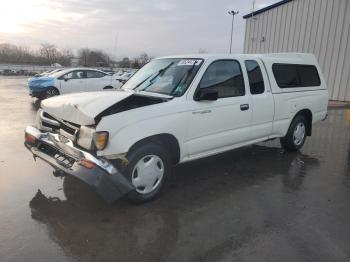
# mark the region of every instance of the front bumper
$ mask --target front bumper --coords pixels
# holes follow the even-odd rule
[[[30,89],[29,91],[29,95],[33,97],[35,97],[41,100],[41,99],[45,99],[47,96],[47,90],[43,90],[39,91],[33,90]]]
[[[57,134],[46,132],[45,133],[32,126],[28,126],[25,131],[26,135],[30,135],[31,137],[35,137],[35,142],[25,141],[25,147],[33,153],[34,158],[38,157],[52,166],[56,170],[60,170],[66,174],[71,175],[83,181],[89,185],[105,200],[110,203],[123,196],[134,189],[134,186],[108,161],[97,157],[88,152],[82,150],[74,146],[72,141]],[[94,164],[92,168],[87,168],[79,163],[83,160]]]

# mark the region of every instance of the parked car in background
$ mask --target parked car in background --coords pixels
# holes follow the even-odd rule
[[[47,75],[35,78],[28,79],[28,85],[31,96],[36,97],[40,99],[44,99],[49,97],[56,96],[62,94],[82,92],[96,91],[109,90],[119,88],[122,84],[118,81],[112,76],[102,71],[94,69],[82,68],[70,68]]]
[[[158,194],[169,176],[173,165],[209,156],[244,146],[280,137],[281,146],[287,151],[296,151],[302,148],[307,136],[311,136],[313,124],[326,118],[327,114],[328,96],[327,86],[315,57],[311,54],[289,54],[200,55],[167,57],[153,60],[141,69],[118,91],[109,93],[97,92],[53,98],[43,101],[36,127],[28,126],[25,132],[26,145],[34,155],[49,163],[56,169],[79,178],[93,187],[107,200],[111,201],[123,194],[128,194],[129,199],[136,202],[142,202],[150,200]]]
[[[2,72],[3,75],[8,76],[13,76],[17,75],[16,71],[11,69],[4,69]]]
[[[65,69],[63,68],[57,68],[59,69],[55,69],[49,70],[35,75],[33,76],[37,78],[38,77],[47,76],[53,74],[57,72],[59,72]]]
[[[133,71],[129,70],[131,71],[125,71],[121,73],[119,72],[115,74],[117,80],[123,84],[131,78],[136,72],[136,70],[131,70]]]
[[[116,72],[110,69],[103,69],[102,71],[110,75],[116,74],[114,73]]]

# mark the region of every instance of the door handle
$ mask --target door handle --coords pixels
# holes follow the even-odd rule
[[[245,111],[249,109],[249,104],[241,104],[240,107],[241,111]]]

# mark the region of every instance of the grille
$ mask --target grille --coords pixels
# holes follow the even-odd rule
[[[52,120],[55,120],[55,118],[48,114],[49,113],[43,112],[43,116]]]
[[[42,111],[40,116],[41,120],[41,126],[46,130],[62,134],[73,141],[75,141],[76,137],[77,134],[81,126],[67,121],[59,120],[47,113]]]
[[[40,151],[52,157],[54,157],[59,164],[67,168],[71,168],[74,164],[76,160],[73,158],[61,152],[55,148],[49,145],[45,144],[42,144],[38,147]]]
[[[53,130],[57,128],[58,128],[58,127],[49,123],[43,121],[41,122],[42,126],[53,129]]]
[[[66,122],[61,122],[60,124],[60,128],[66,132],[72,135],[75,135],[76,133],[79,129],[79,127],[74,126]]]
[[[59,162],[62,165],[66,167],[67,168],[71,168],[75,162],[76,161],[72,158],[66,155],[59,152],[57,152],[54,156],[54,157],[58,163]]]

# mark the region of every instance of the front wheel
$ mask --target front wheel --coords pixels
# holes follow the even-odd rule
[[[46,97],[44,98],[48,98],[59,95],[59,92],[56,88],[52,87],[53,88],[49,88],[46,92]]]
[[[162,146],[154,143],[142,145],[131,151],[128,155],[129,164],[124,171],[124,173],[134,186],[136,189],[128,194],[128,199],[135,203],[140,203],[149,201],[156,197],[160,192],[171,172],[171,160],[167,151]]]
[[[283,148],[288,151],[296,151],[300,149],[304,144],[306,139],[307,123],[306,118],[300,115],[296,117],[295,117],[291,124],[285,137],[281,138],[280,142]]]

